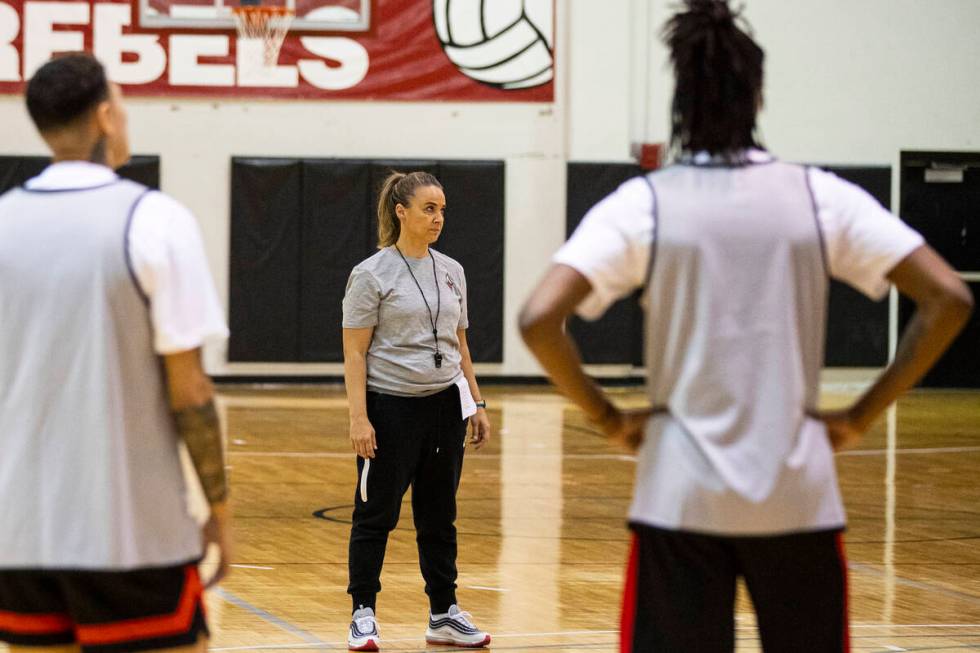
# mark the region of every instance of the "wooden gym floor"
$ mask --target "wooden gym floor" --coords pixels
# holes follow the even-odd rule
[[[484,451],[468,451],[459,498],[459,596],[462,607],[493,635],[492,650],[618,652],[618,613],[628,538],[624,523],[635,463],[592,433],[579,412],[547,389],[485,388],[496,438]],[[980,393],[921,391],[902,400],[890,420],[882,420],[859,449],[838,456],[838,467],[850,522],[847,537],[851,589],[852,651],[861,652],[980,650]],[[346,404],[341,388],[252,389],[222,388],[220,405],[226,418],[237,540],[236,568],[224,584],[207,598],[215,651],[298,651],[344,649],[351,604],[345,592],[347,543],[356,472],[347,440]],[[418,569],[410,504],[405,500],[400,527],[390,537],[378,609],[384,651],[447,651],[424,645],[427,606]],[[743,593],[738,606],[738,652],[760,651],[749,604]],[[639,404],[643,395],[633,390],[616,392],[621,403]],[[827,396],[828,406],[847,402],[847,395]]]

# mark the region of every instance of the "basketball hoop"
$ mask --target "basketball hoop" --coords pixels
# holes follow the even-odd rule
[[[255,63],[270,67],[275,66],[281,47],[294,17],[294,10],[281,6],[243,5],[231,7],[240,39],[262,42],[262,48],[255,51],[261,52],[260,60]]]

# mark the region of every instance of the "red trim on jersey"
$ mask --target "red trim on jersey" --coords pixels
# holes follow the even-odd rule
[[[620,653],[631,653],[633,649],[634,632],[637,603],[637,584],[639,561],[639,548],[638,535],[633,534],[624,590],[621,623]]]
[[[83,645],[108,645],[137,640],[143,640],[182,634],[189,630],[198,605],[203,603],[201,599],[203,591],[196,566],[192,564],[185,567],[185,577],[183,589],[176,609],[173,614],[132,619],[102,624],[78,625],[76,630],[79,643]]]
[[[55,634],[72,631],[74,625],[69,615],[64,613],[30,614],[0,611],[0,630],[21,635],[44,635]]]
[[[837,548],[841,566],[841,571],[843,582],[843,590],[844,594],[843,599],[843,653],[850,653],[851,649],[850,642],[848,592],[848,568],[842,533],[838,533],[836,538]]]

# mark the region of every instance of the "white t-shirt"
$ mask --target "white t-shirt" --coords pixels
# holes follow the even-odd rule
[[[147,194],[136,207],[129,231],[128,251],[139,286],[150,302],[150,311],[154,334],[154,348],[159,355],[166,355],[198,348],[211,338],[228,338],[228,332],[222,308],[209,269],[199,228],[193,214],[177,201],[162,193],[154,191]],[[31,190],[60,190],[100,186],[114,181],[119,177],[106,166],[83,161],[66,161],[52,164],[24,185]]]
[[[590,210],[572,236],[554,256],[553,261],[576,269],[590,281],[592,291],[576,309],[583,319],[596,320],[616,301],[629,295],[646,283],[654,231],[653,197],[649,184],[641,177],[628,181]],[[921,236],[884,208],[865,190],[830,173],[817,168],[809,168],[808,175],[825,244],[831,277],[848,284],[874,300],[881,300],[891,288],[886,276],[899,262],[925,242]],[[753,152],[755,158],[768,155]]]

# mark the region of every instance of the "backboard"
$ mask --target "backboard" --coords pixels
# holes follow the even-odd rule
[[[232,7],[238,5],[241,0],[139,0],[139,23],[141,28],[190,30],[201,29],[235,29],[235,23],[232,14]],[[262,0],[271,4],[279,4],[295,11],[295,18],[290,29],[311,32],[363,32],[370,28],[371,21],[370,12],[371,0]]]

